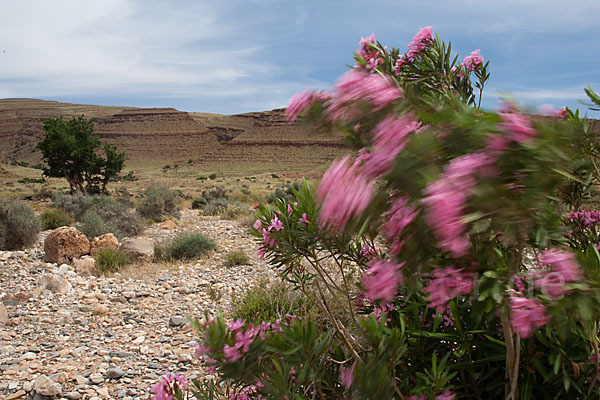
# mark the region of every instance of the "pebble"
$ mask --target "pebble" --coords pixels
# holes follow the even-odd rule
[[[100,384],[104,382],[104,378],[102,374],[100,373],[92,373],[89,377],[89,379],[92,383],[97,385]]]
[[[105,374],[107,378],[112,379],[118,379],[122,377],[125,373],[122,369],[118,368],[109,368],[106,372]]]
[[[73,266],[49,264],[44,261],[43,242],[49,231],[42,232],[34,247],[20,252],[0,252],[0,302],[10,317],[8,324],[0,323],[0,396],[12,396],[23,390],[28,398],[43,400],[51,397],[34,392],[33,383],[41,375],[47,376],[53,385],[62,386],[62,397],[69,400],[114,398],[129,400],[150,398],[150,388],[163,373],[187,370],[188,374],[202,371],[200,360],[193,356],[198,334],[192,330],[187,317],[202,319],[206,312],[210,318],[220,310],[226,314],[231,311],[232,294],[239,295],[260,280],[277,279],[275,272],[256,256],[256,245],[249,231],[238,223],[214,217],[199,216],[197,210],[184,210],[175,230],[164,230],[154,224],[141,234],[156,243],[171,239],[183,231],[197,231],[215,239],[219,247],[210,256],[162,270],[156,264],[137,273],[122,272],[111,277],[80,276],[73,272]],[[33,296],[39,276],[54,273],[71,283],[72,289],[64,293],[45,291]],[[223,268],[223,260],[228,251],[243,249],[251,259],[251,266]],[[219,297],[215,299],[210,287],[220,283]]]
[[[82,394],[76,391],[71,391],[73,392],[68,392],[63,394],[63,398],[64,397],[69,400],[78,400],[82,398]]]

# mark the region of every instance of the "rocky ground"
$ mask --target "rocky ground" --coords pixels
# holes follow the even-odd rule
[[[44,259],[43,240],[47,233],[43,233],[35,246],[24,251],[0,252],[0,301],[4,304],[5,314],[0,303],[0,399],[31,398],[39,400],[50,398],[62,399],[147,399],[151,397],[150,388],[164,372],[179,371],[189,376],[201,373],[199,361],[193,356],[194,347],[199,337],[184,317],[201,317],[206,312],[214,315],[219,309],[230,310],[232,295],[241,294],[258,280],[273,279],[273,274],[264,262],[256,258],[254,242],[248,231],[237,222],[222,220],[218,217],[203,217],[191,210],[185,210],[176,230],[166,230],[154,225],[142,234],[157,241],[176,235],[178,231],[198,231],[215,239],[219,248],[209,256],[194,263],[185,263],[168,266],[147,266],[112,277],[78,276],[71,265],[47,264]],[[250,266],[224,267],[223,258],[228,251],[243,249],[251,258]],[[50,273],[63,278],[63,287],[44,288],[39,278]]]

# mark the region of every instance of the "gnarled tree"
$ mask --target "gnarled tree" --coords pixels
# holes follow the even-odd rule
[[[41,151],[45,165],[43,169],[45,177],[63,177],[68,181],[72,192],[78,191],[84,194],[88,194],[100,192],[106,192],[106,186],[110,180],[118,176],[124,166],[126,154],[117,152],[116,147],[105,144],[103,146],[105,157],[99,156],[99,150],[102,144],[99,138],[93,136],[94,123],[91,119],[86,119],[83,115],[66,121],[61,117],[43,120],[43,128],[45,132],[44,140],[37,144],[37,148]]]

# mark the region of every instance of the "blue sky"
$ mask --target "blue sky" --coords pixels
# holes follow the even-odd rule
[[[404,49],[419,28],[430,25],[444,40],[450,40],[460,59],[478,47],[485,60],[490,60],[491,78],[484,97],[484,106],[492,108],[497,105],[499,93],[508,93],[529,106],[544,104],[584,108],[577,100],[585,100],[583,89],[589,83],[597,92],[600,88],[600,0],[574,0],[568,3],[556,0],[453,0],[290,1],[260,0],[241,1],[63,0],[0,0],[0,98],[18,97],[39,98],[77,103],[147,107],[174,107],[181,110],[230,114],[284,107],[293,94],[306,88],[327,89],[353,63],[352,52],[357,49],[359,39],[372,33],[385,45]]]

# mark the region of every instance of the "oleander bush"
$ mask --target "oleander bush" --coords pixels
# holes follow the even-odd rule
[[[331,92],[304,92],[293,97],[286,113],[291,122],[302,116],[344,132],[358,153],[333,162],[314,191],[305,181],[289,199],[280,197],[258,208],[254,230],[260,254],[294,291],[316,306],[320,317],[291,315],[273,322],[244,317],[227,322],[222,315],[197,326],[204,334],[196,350],[209,376],[189,383],[183,375],[168,374],[152,388],[156,398],[214,398],[215,394],[234,399],[413,399],[568,399],[600,397],[600,258],[597,228],[600,212],[580,208],[594,199],[594,187],[600,183],[599,159],[600,147],[591,121],[566,108],[545,116],[532,116],[508,100],[498,112],[480,110],[482,92],[490,75],[478,49],[459,62],[449,46],[427,27],[419,31],[405,52],[380,45],[373,36],[361,39],[355,66],[338,80]],[[589,88],[585,90],[596,109],[600,104],[600,97]]]

